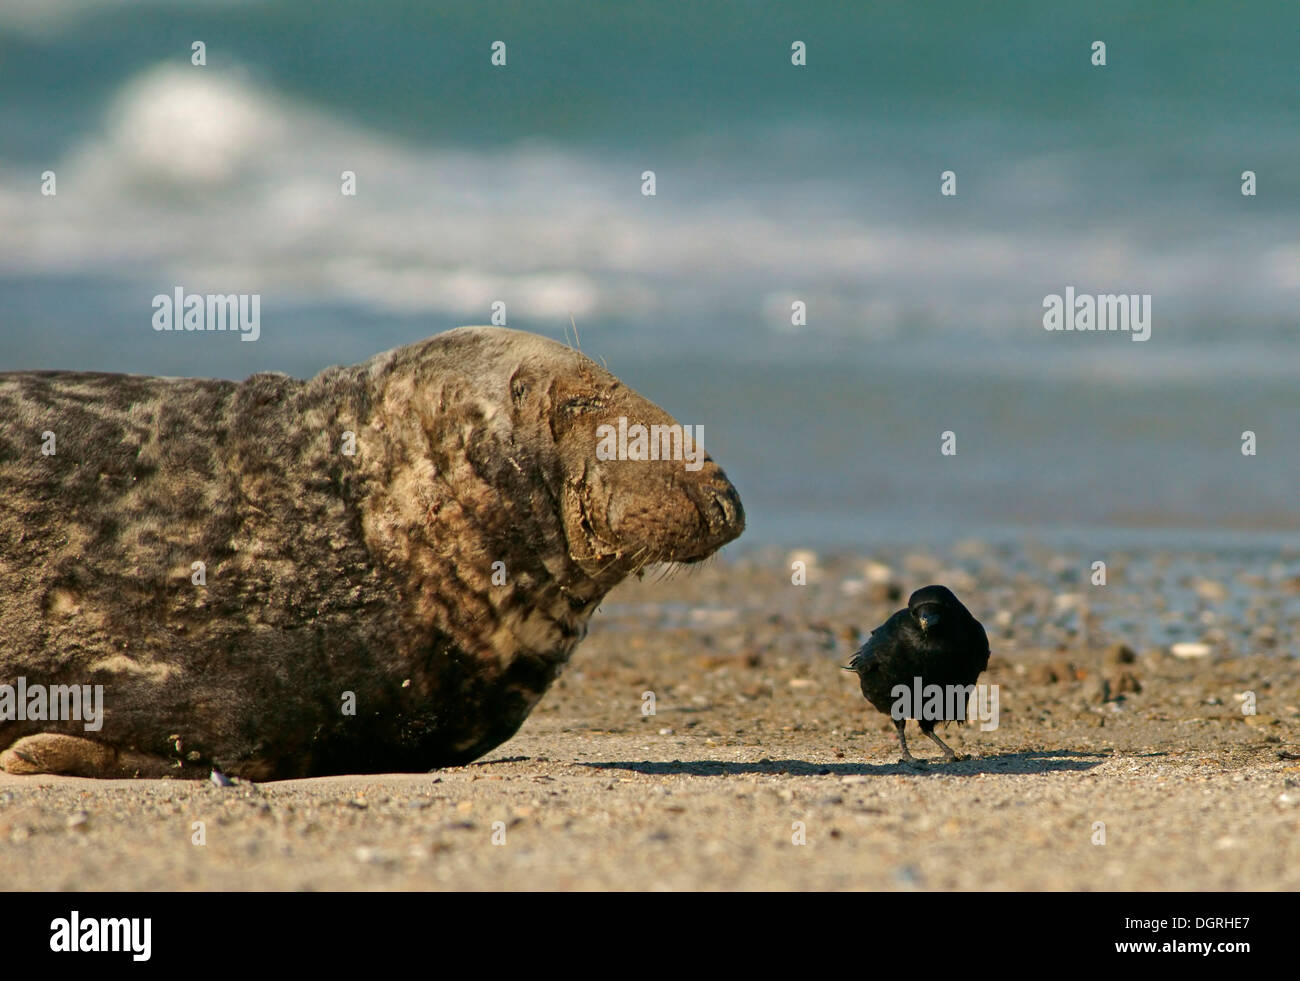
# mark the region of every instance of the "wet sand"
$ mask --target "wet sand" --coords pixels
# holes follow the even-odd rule
[[[624,585],[608,598],[569,668],[515,738],[476,764],[419,775],[347,776],[219,788],[209,783],[0,777],[0,879],[8,889],[840,889],[1230,890],[1300,888],[1300,681],[1294,640],[1300,595],[1295,556],[1172,552],[1108,555],[1108,585],[1093,586],[1089,555],[967,543],[942,554],[900,551],[835,557],[758,552]],[[971,759],[914,770],[900,765],[891,723],[862,700],[855,675],[840,670],[857,638],[901,605],[899,595],[927,582],[946,582],[987,626],[994,655],[983,682],[999,685],[999,726],[949,726],[943,738]],[[920,757],[939,753],[912,727],[911,750]],[[808,562],[808,584],[790,584],[793,561]],[[645,692],[654,692],[654,715],[644,714]]]

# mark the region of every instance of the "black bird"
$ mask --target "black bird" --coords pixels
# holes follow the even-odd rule
[[[916,718],[923,733],[942,748],[949,762],[959,758],[933,731],[939,721],[964,723],[967,700],[960,692],[949,700],[950,686],[974,686],[981,672],[988,666],[989,646],[985,630],[948,588],[931,584],[915,591],[909,598],[907,608],[897,612],[875,630],[845,668],[858,673],[863,694],[874,707],[894,718],[905,764],[924,765],[909,753],[904,732],[907,718]],[[930,686],[939,686],[945,695],[941,706],[913,696],[931,692]],[[900,684],[908,689],[909,697],[895,690]]]

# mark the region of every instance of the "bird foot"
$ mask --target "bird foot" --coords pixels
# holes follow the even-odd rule
[[[900,757],[899,764],[920,770],[924,770],[928,769],[928,764],[924,761],[908,755],[909,756]]]

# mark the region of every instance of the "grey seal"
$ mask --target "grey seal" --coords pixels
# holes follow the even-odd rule
[[[599,602],[614,585],[651,562],[699,562],[742,533],[745,516],[736,490],[713,460],[606,458],[597,435],[620,423],[676,427],[671,417],[577,350],[533,334],[493,327],[465,327],[303,380],[263,372],[242,382],[66,372],[0,373],[0,766],[12,773],[56,772],[93,776],[206,776],[212,767],[253,781],[348,772],[421,771],[471,761],[511,738],[572,654]],[[88,697],[103,693],[97,721],[65,717]],[[17,705],[17,683],[46,699]]]

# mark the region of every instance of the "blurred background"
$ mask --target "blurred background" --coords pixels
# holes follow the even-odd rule
[[[489,322],[493,300],[507,303],[509,325],[563,339],[573,317],[584,349],[680,420],[704,428],[704,443],[739,486],[751,523],[743,544],[861,545],[1018,534],[1095,540],[1300,541],[1300,76],[1295,67],[1300,5],[1279,3],[740,3],[292,2],[0,0],[0,370],[58,368],[239,378],[264,369],[304,376],[463,324]],[[1043,331],[1043,297],[1065,291],[1152,294],[1152,339]],[[180,286],[192,293],[261,293],[261,338],[153,331],[151,298]],[[357,173],[357,196],[340,195],[341,171]],[[1258,196],[1241,195],[1241,171],[1257,173]],[[957,173],[957,197],[939,195],[944,170]],[[807,43],[807,67],[791,66],[791,42]],[[942,431],[956,432],[957,456],[940,456]],[[1257,433],[1258,456],[1241,455],[1242,431]],[[790,326],[793,301],[807,303],[807,326]],[[1107,66],[1090,64],[1092,41],[1107,43]],[[45,170],[57,173],[57,196],[39,193]],[[655,171],[657,195],[641,195],[642,171]],[[207,66],[191,65],[192,42],[205,42]],[[496,40],[506,42],[506,67],[489,63]]]

